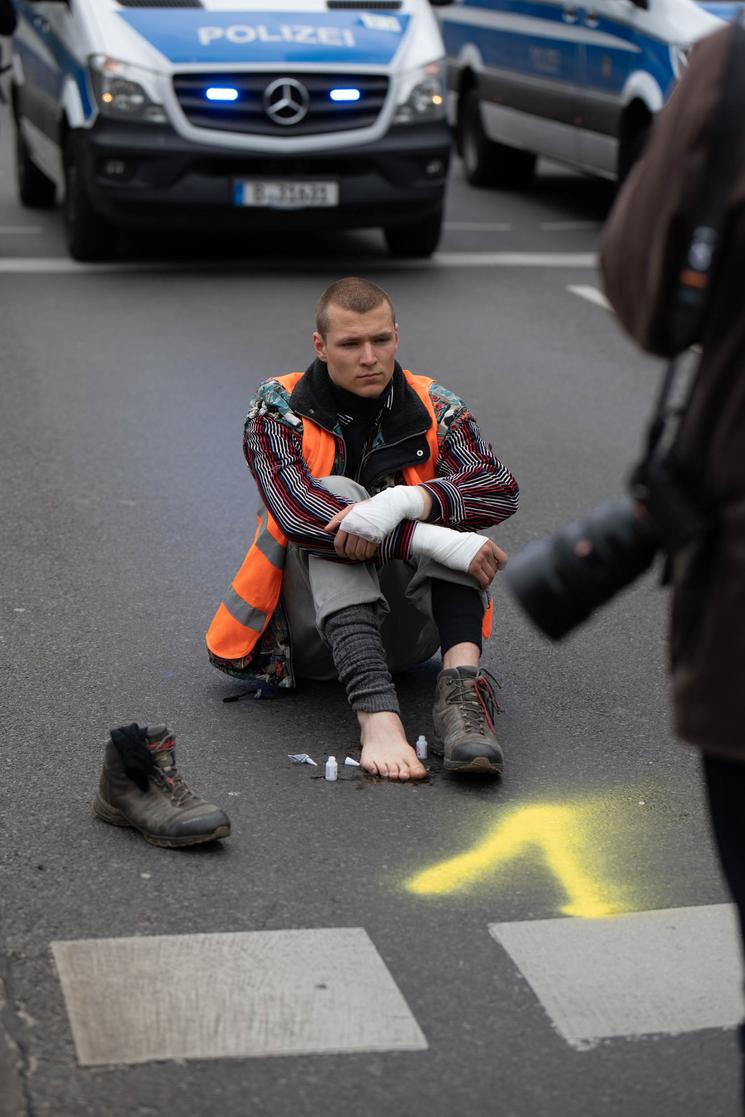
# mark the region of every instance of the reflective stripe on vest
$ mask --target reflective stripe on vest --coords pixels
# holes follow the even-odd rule
[[[259,514],[255,537],[243,562],[213,619],[206,635],[207,647],[212,655],[221,660],[232,661],[235,666],[246,667],[249,663],[254,649],[278,605],[280,599],[287,539],[271,513],[265,509]],[[406,484],[415,485],[435,478],[438,455],[437,422],[429,391],[433,379],[404,370],[404,376],[409,387],[415,392],[430,416],[430,425],[426,433],[430,459],[420,465],[405,466],[401,471]],[[302,447],[303,456],[313,477],[324,477],[332,474],[336,451],[336,437],[304,416]],[[275,378],[289,396],[304,373],[296,372]],[[490,603],[481,629],[485,640],[490,636],[492,611]]]
[[[265,508],[257,518],[257,527],[253,542],[243,562],[210,625],[206,638],[208,648],[213,655],[241,666],[247,665],[255,644],[267,626],[279,600],[286,549],[286,538]]]

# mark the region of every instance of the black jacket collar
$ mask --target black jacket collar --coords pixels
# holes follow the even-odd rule
[[[386,443],[397,442],[410,436],[427,430],[430,425],[430,416],[417,395],[406,382],[401,366],[396,361],[392,380],[393,388],[393,400],[390,409],[385,409],[381,423],[381,431]],[[325,364],[317,358],[308,368],[291,393],[290,404],[294,413],[307,417],[320,426],[333,432],[337,424],[337,409]]]

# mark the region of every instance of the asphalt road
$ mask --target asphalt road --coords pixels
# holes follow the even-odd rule
[[[649,576],[559,648],[541,640],[498,585],[486,665],[502,682],[499,726],[508,760],[501,783],[466,783],[437,771],[422,786],[392,786],[349,773],[335,786],[288,762],[287,753],[355,755],[354,722],[336,685],[307,686],[277,702],[222,702],[240,689],[209,667],[203,633],[252,535],[256,497],[241,454],[242,421],[257,381],[308,363],[314,301],[327,283],[348,271],[368,274],[391,291],[401,324],[401,360],[459,390],[522,485],[522,510],[494,535],[509,552],[620,490],[655,390],[658,365],[638,354],[587,290],[599,287],[591,259],[610,194],[605,186],[544,166],[534,190],[517,196],[468,188],[455,166],[441,255],[430,264],[392,266],[377,233],[257,244],[149,237],[126,242],[120,268],[67,267],[59,215],[24,212],[15,202],[6,127],[0,164],[2,563],[0,670],[4,695],[0,837],[0,1058],[8,1113],[48,1117],[151,1115],[321,1115],[497,1114],[501,1117],[733,1117],[738,1112],[734,1033],[729,1027],[688,1027],[672,1005],[667,1026],[603,1039],[603,1021],[587,1042],[568,1042],[523,969],[488,931],[491,924],[587,926],[588,903],[626,914],[706,907],[726,902],[706,828],[697,759],[670,736],[665,677],[665,596]],[[78,1066],[51,942],[339,928],[364,928],[427,1043],[419,1048]],[[229,810],[234,835],[219,848],[168,852],[93,819],[89,808],[109,727],[131,721],[167,721],[178,736],[180,766],[195,789]],[[429,733],[435,662],[399,679],[405,721],[412,734]],[[161,975],[174,990],[194,988],[199,978],[178,939],[160,960]],[[618,961],[632,1010],[653,978],[644,951]],[[537,962],[548,985],[565,979],[578,958],[550,952]],[[136,969],[125,976],[124,1000],[147,1003],[148,979]],[[471,872],[423,872],[471,850]],[[301,968],[334,971],[334,959],[299,953]],[[122,1006],[102,993],[104,1017],[115,1023]],[[375,1015],[374,995],[360,1009]]]

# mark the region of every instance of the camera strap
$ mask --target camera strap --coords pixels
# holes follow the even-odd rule
[[[745,137],[741,109],[745,101],[745,13],[740,13],[734,23],[732,40],[725,68],[721,96],[710,127],[709,151],[694,223],[675,288],[670,332],[675,355],[667,365],[646,437],[645,462],[664,451],[663,441],[667,443],[667,453],[672,451],[695,390],[700,368],[692,375],[682,401],[676,405],[672,401],[679,377],[681,355],[701,338],[709,303],[711,289],[729,217],[728,205],[743,159],[743,141]]]

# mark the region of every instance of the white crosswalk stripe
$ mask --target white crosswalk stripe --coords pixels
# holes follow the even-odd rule
[[[52,943],[79,1063],[84,1066],[139,1063],[168,1059],[192,1059],[427,1049],[427,1041],[391,975],[364,928],[334,928],[76,940]]]
[[[609,1037],[683,1033],[706,1029],[734,1027],[743,1018],[742,967],[736,915],[733,905],[725,904],[641,912],[600,919],[556,919],[490,924],[490,934],[502,945],[531,986],[558,1032],[572,1046],[581,1050]]]

